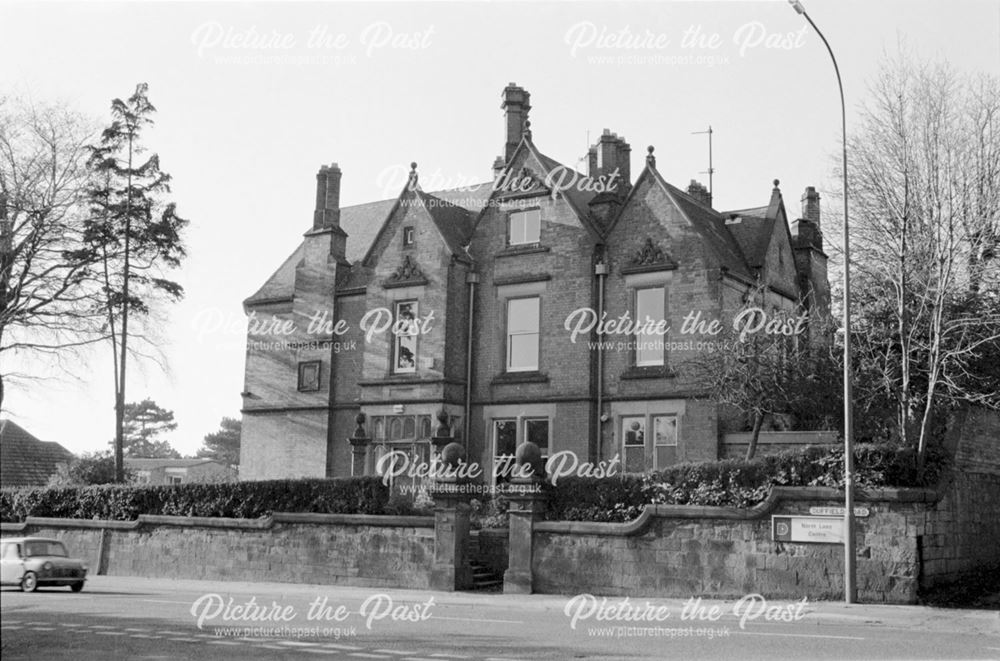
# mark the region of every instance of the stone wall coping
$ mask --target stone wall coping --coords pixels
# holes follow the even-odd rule
[[[761,445],[811,445],[815,444],[826,445],[835,443],[839,441],[837,432],[831,431],[760,431],[758,442]],[[753,432],[731,432],[722,434],[722,444],[727,445],[747,445],[752,440]]]
[[[29,526],[132,530],[145,525],[200,527],[231,529],[269,529],[277,523],[302,523],[324,525],[343,525],[395,527],[434,528],[434,517],[345,514],[291,513],[277,512],[270,516],[253,519],[151,515],[139,515],[137,520],[123,521],[37,517],[27,517],[24,522],[16,523],[7,522],[0,524],[2,532],[20,532]]]
[[[842,490],[830,487],[787,487],[777,486],[772,488],[767,499],[751,508],[681,505],[646,505],[640,516],[630,522],[616,523],[565,521],[544,521],[535,523],[534,530],[538,532],[586,535],[632,536],[644,533],[654,518],[750,520],[759,519],[773,512],[781,501],[817,501],[842,500],[844,495]],[[937,490],[926,488],[883,488],[879,489],[855,489],[855,502],[933,503],[938,500]]]

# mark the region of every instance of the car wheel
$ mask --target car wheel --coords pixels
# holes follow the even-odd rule
[[[33,572],[26,572],[22,578],[21,583],[21,589],[25,592],[34,592],[37,587],[37,575]]]
[[[70,589],[71,587],[72,592],[77,593],[82,591],[85,583],[81,581],[76,583],[71,584]]]

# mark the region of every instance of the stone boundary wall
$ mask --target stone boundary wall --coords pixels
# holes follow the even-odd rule
[[[535,522],[532,565],[535,592],[567,594],[588,593],[607,595],[656,597],[701,596],[717,598],[734,598],[758,592],[769,598],[796,599],[806,596],[812,600],[843,598],[843,546],[839,544],[808,544],[771,541],[771,515],[808,514],[811,506],[843,506],[843,492],[825,487],[786,488],[775,487],[766,501],[750,509],[693,506],[649,505],[638,519],[627,523]],[[910,603],[916,602],[919,576],[917,521],[921,521],[937,499],[936,491],[926,489],[858,490],[856,501],[870,510],[870,516],[856,519],[858,597],[861,602]]]
[[[759,435],[756,456],[779,453],[809,445],[828,445],[838,443],[840,439],[836,431],[792,431],[788,432],[770,431],[761,431]],[[719,454],[719,459],[741,458],[745,457],[747,449],[752,438],[752,432],[732,432],[723,434],[721,438]]]
[[[917,522],[922,566],[921,587],[929,588],[980,575],[987,571],[1000,572],[1000,412],[977,408],[968,408],[956,413],[951,423],[948,441],[953,445],[955,466],[951,479],[940,486],[941,500],[935,508],[928,512],[924,521]]]
[[[843,507],[843,491],[825,487],[774,487],[764,502],[750,509],[649,504],[637,519],[626,523],[543,521],[544,492],[520,487],[507,493],[510,504],[509,529],[469,531],[469,503],[456,490],[435,491],[435,516],[423,517],[281,513],[256,520],[143,515],[131,522],[41,518],[30,517],[23,523],[0,523],[4,536],[36,535],[58,537],[96,573],[133,576],[459,590],[472,588],[471,556],[505,578],[504,592],[606,595],[610,596],[735,598],[756,592],[773,599],[843,599],[843,545],[772,542],[771,515],[807,515],[813,506]],[[868,508],[869,516],[856,518],[858,599],[863,603],[915,603],[920,590],[1000,569],[1000,412],[969,411],[956,417],[950,433],[956,460],[948,478],[936,489],[857,489],[856,504]]]
[[[232,519],[141,515],[138,520],[126,522],[29,517],[24,523],[2,523],[3,536],[54,536],[64,541],[72,554],[86,560],[91,573],[189,579],[280,582],[371,587],[427,588],[434,551],[434,518],[426,517],[278,513],[262,519]]]

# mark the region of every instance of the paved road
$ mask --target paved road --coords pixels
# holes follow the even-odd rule
[[[80,595],[63,588],[25,594],[6,588],[0,595],[3,660],[26,659],[271,659],[324,657],[349,660],[378,659],[397,661],[465,659],[768,659],[1000,659],[1000,612],[948,610],[912,607],[780,602],[743,604],[738,615],[735,601],[702,601],[696,611],[684,600],[631,600],[609,599],[606,606],[619,606],[617,615],[644,616],[642,621],[618,621],[614,610],[603,610],[604,620],[586,614],[601,603],[578,599],[566,615],[567,598],[542,595],[520,596],[298,585],[188,581],[95,576]],[[764,621],[768,614],[794,621]],[[739,615],[761,613],[741,623]]]

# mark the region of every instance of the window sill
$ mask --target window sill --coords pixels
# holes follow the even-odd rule
[[[359,386],[393,385],[414,384],[428,384],[440,383],[445,380],[440,377],[428,377],[413,373],[395,373],[387,375],[383,378],[378,379],[362,380],[358,382]]]
[[[676,373],[667,366],[632,366],[622,373],[619,378],[623,380],[656,379],[676,377]]]
[[[383,289],[401,288],[406,287],[424,286],[428,284],[427,278],[421,278],[391,281],[393,280],[387,280],[382,283]]]
[[[547,374],[537,371],[524,371],[522,372],[506,372],[496,376],[491,380],[491,385],[498,385],[527,383],[549,383],[549,378]]]
[[[521,255],[529,254],[546,253],[551,251],[551,248],[547,246],[542,246],[536,243],[528,244],[509,246],[495,254],[495,258],[511,257]]]

